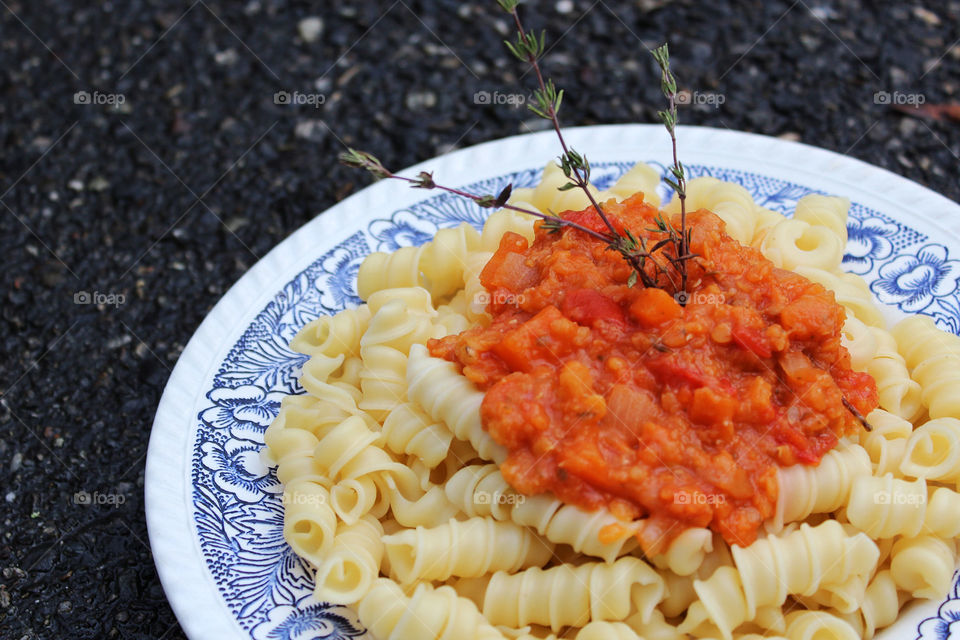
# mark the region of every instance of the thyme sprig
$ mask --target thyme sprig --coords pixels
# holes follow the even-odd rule
[[[533,94],[533,100],[527,107],[538,117],[550,121],[561,145],[560,166],[568,182],[558,188],[562,191],[578,188],[583,192],[609,232],[608,248],[619,252],[634,270],[628,282],[632,285],[639,279],[646,287],[657,287],[657,279],[646,272],[645,263],[648,258],[655,266],[655,273],[667,271],[645,248],[643,241],[618,230],[608,218],[589,187],[590,166],[586,156],[569,147],[563,135],[559,119],[559,112],[563,97],[563,90],[558,90],[551,79],[545,79],[539,61],[545,50],[545,31],[538,36],[525,30],[518,12],[519,0],[496,0],[501,8],[513,17],[517,30],[515,41],[505,41],[506,47],[517,59],[530,65],[536,76],[538,87]]]
[[[478,195],[437,183],[434,179],[432,172],[421,171],[416,177],[398,175],[386,168],[379,159],[367,152],[350,148],[339,155],[339,161],[346,166],[364,169],[379,179],[394,179],[407,182],[411,187],[430,190],[436,189],[451,193],[472,200],[483,208],[504,208],[541,218],[548,229],[558,231],[564,227],[576,229],[604,242],[610,243],[615,239],[607,234],[601,233],[572,221],[543,213],[538,210],[515,206],[507,202],[512,192],[512,185],[508,185],[497,195],[488,194]]]
[[[667,234],[670,243],[674,246],[675,254],[671,261],[681,277],[680,290],[686,293],[688,275],[687,270],[687,261],[695,256],[689,252],[691,233],[686,227],[686,181],[685,168],[678,158],[676,128],[678,120],[677,111],[677,83],[670,66],[668,43],[664,43],[652,52],[661,72],[661,89],[668,102],[668,108],[658,112],[658,116],[670,135],[672,147],[673,164],[670,168],[671,177],[663,179],[677,194],[681,209],[681,218],[679,231],[668,221],[659,216],[657,222],[659,232]]]

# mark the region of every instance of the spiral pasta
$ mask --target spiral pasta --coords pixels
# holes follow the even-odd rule
[[[582,189],[570,189],[562,191],[558,188],[571,181],[563,173],[560,166],[555,161],[549,161],[544,168],[541,181],[530,196],[529,201],[539,210],[546,213],[553,213],[558,214],[568,210],[581,210],[591,205],[590,200]],[[589,185],[588,188],[591,194],[598,203],[605,199],[593,185]]]
[[[393,409],[406,402],[407,387],[406,382],[407,355],[412,345],[423,343],[436,332],[432,320],[436,313],[429,301],[429,293],[422,288],[382,289],[371,296],[371,309],[375,309],[368,328],[361,341],[360,350],[363,366],[360,372],[360,386],[363,396],[358,406],[381,424]]]
[[[850,353],[852,369],[859,371],[866,371],[877,350],[877,341],[869,327],[852,315],[848,315],[845,320],[842,335],[842,344]]]
[[[660,198],[657,192],[657,187],[660,182],[660,177],[656,169],[645,163],[637,163],[617,180],[609,191],[619,199],[626,199],[639,192],[644,193],[644,200],[656,206],[660,206]]]
[[[911,482],[894,478],[891,473],[882,477],[860,476],[854,480],[846,513],[850,523],[873,538],[888,538],[896,535],[915,536],[920,532],[926,510],[927,492],[926,483],[922,480]]]
[[[951,417],[960,419],[960,396],[956,391],[960,382],[960,337],[941,331],[930,317],[924,316],[912,316],[895,325],[892,332],[900,351],[903,355],[912,376],[922,389],[922,400],[931,418]]]
[[[787,615],[788,624],[785,637],[789,640],[816,640],[820,638],[830,638],[836,640],[859,640],[859,635],[853,627],[841,618],[824,611],[798,611]]]
[[[357,291],[360,298],[365,300],[373,293],[380,290],[389,288],[421,286],[426,283],[420,272],[420,261],[426,246],[419,247],[402,247],[391,253],[379,252],[371,253],[364,259],[359,268],[357,283]]]
[[[851,203],[849,198],[814,194],[809,194],[799,199],[795,207],[794,219],[802,221],[815,226],[821,226],[827,228],[846,244],[847,238],[847,222],[848,214]]]
[[[960,480],[960,420],[954,418],[943,417],[931,420],[916,428],[907,439],[904,454],[899,466],[900,471],[906,476],[944,482],[955,482]]]
[[[465,514],[471,517],[490,516],[499,521],[511,521],[519,525],[530,527],[554,544],[569,544],[576,552],[603,558],[609,562],[637,545],[633,535],[637,530],[635,525],[621,522],[604,510],[588,512],[546,494],[527,496],[518,493],[507,484],[496,464],[466,466],[452,476],[445,485],[446,496]]]
[[[407,390],[411,399],[419,403],[430,416],[445,423],[457,438],[468,441],[483,458],[499,463],[505,459],[506,453],[503,447],[495,442],[483,428],[480,416],[480,406],[484,394],[474,388],[470,382],[459,374],[453,364],[442,359],[431,357],[424,346],[419,344],[412,347],[406,373]]]
[[[780,606],[790,594],[812,595],[825,585],[840,584],[859,574],[868,574],[875,566],[880,553],[875,543],[862,533],[848,534],[838,522],[829,520],[815,527],[803,524],[795,531],[777,536],[768,536],[745,548],[734,545],[732,551],[736,567],[721,567],[707,580],[694,582],[694,588],[700,599],[690,606],[688,614],[680,628],[688,633],[713,628],[726,639],[732,638],[732,631],[744,622],[753,618],[758,608],[767,605]]]
[[[679,534],[669,545],[663,553],[657,555],[652,561],[655,566],[662,569],[668,569],[679,576],[688,576],[694,573],[701,565],[707,553],[713,550],[713,533],[707,528],[690,528]]]
[[[420,247],[403,247],[391,253],[378,252],[368,255],[361,264],[358,272],[357,291],[361,299],[367,300],[371,294],[384,289],[422,286],[427,289],[435,300],[454,292],[459,286],[466,254],[477,249],[480,243],[480,234],[465,222],[456,227],[438,230],[433,240]]]
[[[501,239],[506,232],[518,233],[530,242],[534,240],[534,224],[536,220],[535,216],[510,209],[504,208],[493,212],[484,223],[481,238],[479,251],[493,253],[499,248]],[[513,204],[517,207],[535,209],[532,205],[521,201]]]
[[[811,265],[797,265],[793,270],[797,273],[812,281],[817,283],[834,292],[837,303],[842,306],[859,321],[868,326],[875,327],[885,327],[885,321],[880,311],[873,302],[869,291],[864,289],[838,273]]]
[[[415,456],[429,468],[434,468],[446,458],[453,440],[453,435],[443,423],[435,421],[429,416],[415,403],[407,402],[393,408],[385,418],[380,434],[379,442],[391,449],[395,453]]]
[[[874,467],[873,475],[880,476],[890,473],[896,477],[900,476],[900,465],[906,449],[907,438],[913,430],[913,425],[907,420],[880,409],[876,409],[866,417],[872,427],[871,431],[862,433],[860,439],[863,447],[869,454]]]
[[[896,342],[891,334],[877,327],[870,327],[877,348],[872,359],[867,363],[866,370],[876,381],[880,407],[889,412],[911,421],[919,417],[923,410],[920,385],[910,377],[904,358],[898,353]]]
[[[360,305],[359,307],[346,309],[332,316],[322,316],[306,324],[291,340],[290,347],[294,351],[308,355],[321,355],[333,358],[342,355],[346,357],[358,355],[359,351],[360,341],[369,323],[371,315],[367,305]]]
[[[582,626],[591,621],[622,620],[635,608],[647,620],[664,593],[663,579],[654,570],[641,560],[627,555],[611,563],[587,563],[576,567],[566,564],[544,570],[536,567],[511,575],[501,571],[489,577],[476,579],[484,582],[480,604],[485,618],[494,624],[515,627],[531,624],[543,624],[556,631],[565,626]],[[469,579],[461,583],[469,592],[471,588]]]
[[[934,536],[925,535],[914,538],[902,538],[895,543],[891,552],[890,573],[898,588],[909,593],[914,597],[934,599],[942,597],[950,588],[956,562],[956,544],[954,540],[944,540]]]
[[[758,219],[758,207],[749,192],[743,187],[737,184],[721,181],[712,177],[705,176],[691,179],[687,185],[687,210],[707,209],[719,216],[726,223],[726,233],[745,244],[749,244],[754,236]],[[664,210],[669,213],[674,214],[681,212],[679,199],[676,194]]]
[[[828,271],[838,268],[843,256],[843,241],[828,227],[813,225],[801,220],[789,219],[778,223],[767,232],[760,245],[760,249],[764,256],[780,268],[795,270],[799,267],[810,267]]]
[[[779,490],[775,513],[769,526],[774,532],[787,523],[803,520],[812,514],[835,511],[847,502],[854,479],[860,476],[870,476],[872,471],[871,462],[867,451],[859,445],[848,443],[827,453],[817,466],[795,465],[780,469],[778,476]]]
[[[866,589],[864,597],[859,610],[852,620],[860,632],[862,637],[868,640],[873,637],[877,630],[890,625],[896,620],[900,607],[897,585],[892,576],[890,570],[881,570],[875,575]],[[848,617],[848,622],[852,621]]]
[[[360,601],[358,607],[358,615],[361,623],[380,640],[409,640],[413,638],[427,638],[439,640],[500,640],[504,638],[503,634],[486,622],[474,604],[465,598],[459,597],[453,587],[445,586],[434,589],[425,583],[418,586],[411,597],[407,597],[396,583],[387,579],[379,578]]]
[[[945,487],[936,487],[930,493],[924,519],[923,531],[944,539],[955,539],[960,537],[960,493]]]
[[[284,526],[284,537],[297,554],[311,562],[315,566],[319,566],[333,545],[338,519],[329,504],[330,497],[328,488],[319,483],[307,480],[292,480],[284,487],[283,502],[285,511]]]
[[[319,565],[316,573],[314,594],[319,599],[339,604],[348,605],[356,603],[371,587],[378,575],[384,548],[383,537],[383,527],[378,519],[369,514],[352,524],[343,523],[337,527],[331,547]]]
[[[451,576],[474,577],[497,571],[514,572],[522,568],[545,565],[552,556],[553,545],[543,541],[528,529],[509,522],[499,522],[491,518],[471,518],[463,521],[451,520],[443,525],[429,529],[418,527],[387,536],[383,540],[392,570],[401,584],[408,584],[420,580],[445,580]]]

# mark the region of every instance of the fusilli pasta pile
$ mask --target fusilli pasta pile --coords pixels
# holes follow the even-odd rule
[[[847,199],[818,195],[803,197],[791,219],[758,205],[743,187],[704,176],[689,181],[687,207],[711,209],[726,222],[728,233],[783,268],[792,269],[833,291],[848,315],[843,337],[855,368],[876,378],[881,407],[867,417],[873,428],[831,450],[817,467],[797,466],[780,470],[778,506],[759,540],[745,548],[729,545],[706,528],[682,532],[661,555],[642,558],[635,537],[645,522],[622,522],[606,511],[587,512],[547,494],[526,497],[508,486],[498,467],[507,453],[484,429],[479,413],[483,395],[449,362],[431,357],[424,342],[489,321],[479,274],[507,231],[533,239],[534,217],[506,209],[492,213],[480,234],[466,224],[440,231],[426,245],[370,255],[360,267],[357,289],[366,304],[311,322],[299,332],[290,347],[309,356],[300,380],[307,394],[287,397],[265,440],[284,487],[284,536],[293,549],[315,568],[315,596],[321,600],[355,607],[361,622],[380,640],[573,637],[580,639],[768,638],[869,638],[896,619],[898,610],[912,598],[941,598],[950,585],[960,532],[960,338],[941,332],[928,317],[909,317],[889,332],[862,279],[839,271],[846,240]],[[546,212],[584,208],[587,200],[578,190],[557,191],[566,180],[552,162],[536,189],[515,189],[511,202]],[[657,172],[640,163],[597,199],[620,198],[642,191],[656,203]],[[680,210],[675,197],[664,210]]]

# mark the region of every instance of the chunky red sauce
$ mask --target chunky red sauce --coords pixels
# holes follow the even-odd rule
[[[590,509],[605,507],[625,519],[648,518],[640,538],[645,551],[654,552],[688,526],[711,527],[731,543],[750,544],[776,504],[776,468],[797,463],[814,464],[859,422],[843,404],[844,397],[864,416],[877,406],[876,386],[871,376],[851,370],[849,355],[839,340],[845,311],[823,287],[773,265],[758,252],[725,235],[723,221],[708,211],[688,214],[692,251],[699,257],[689,262],[689,301],[682,307],[668,289],[628,286],[632,268],[602,242],[570,227],[554,234],[539,226],[533,244],[509,232],[480,277],[491,296],[492,324],[430,342],[431,353],[462,365],[462,373],[487,392],[481,410],[485,429],[510,452],[501,472],[512,486],[527,495],[551,491],[566,502]],[[651,246],[664,236],[649,231],[658,212],[638,195],[620,204],[611,201],[603,205],[614,225],[647,237]],[[565,212],[564,216],[602,232],[606,228],[593,211]]]

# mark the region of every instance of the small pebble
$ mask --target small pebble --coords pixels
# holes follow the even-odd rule
[[[77,191],[83,191],[84,187],[84,183],[78,179],[74,179],[69,181],[67,186],[72,190]]]
[[[309,43],[316,42],[322,33],[324,26],[323,19],[313,16],[301,19],[297,26],[298,32],[303,41]]]
[[[70,613],[73,609],[73,605],[71,601],[67,600],[59,603],[57,610],[61,614],[65,614]]]
[[[809,13],[819,20],[823,21],[830,20],[836,17],[836,12],[831,6],[812,6]]]
[[[11,460],[10,467],[10,472],[15,473],[21,468],[22,464],[23,456],[21,452],[16,452],[13,456]]]
[[[556,11],[562,15],[565,15],[570,13],[575,9],[573,0],[559,0],[555,6]]]
[[[128,334],[124,334],[124,335],[113,338],[107,341],[106,346],[108,350],[114,350],[128,344],[132,341],[132,337]]]
[[[405,100],[405,104],[407,108],[414,111],[435,106],[436,102],[436,94],[430,91],[414,91],[406,94]]]
[[[5,567],[0,574],[4,579],[9,580],[13,578],[23,578],[27,575],[25,571],[18,567]]]
[[[902,136],[907,137],[911,136],[917,131],[918,123],[914,118],[908,117],[904,117],[900,122],[898,126],[899,131]]]
[[[326,138],[328,131],[327,127],[323,121],[318,119],[300,120],[295,126],[294,133],[295,137],[313,142],[320,142]]]
[[[5,501],[8,503],[13,503],[16,498],[16,494],[12,491],[5,493]]]
[[[223,66],[229,66],[235,64],[239,58],[237,51],[233,48],[229,49],[215,53],[214,58],[216,63]]]
[[[106,190],[110,187],[110,183],[102,176],[95,176],[90,182],[87,186],[88,190],[97,192]]]
[[[915,17],[925,22],[929,26],[934,27],[941,24],[941,20],[937,14],[923,7],[918,6],[914,7],[912,12]]]

